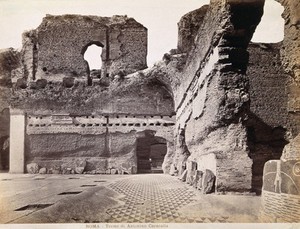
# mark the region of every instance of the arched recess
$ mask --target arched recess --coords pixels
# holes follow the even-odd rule
[[[91,85],[93,77],[94,78],[100,78],[101,76],[101,71],[103,63],[102,56],[102,54],[104,46],[101,42],[97,41],[93,41],[91,42],[90,42],[82,48],[81,54],[83,55],[86,65],[87,72],[88,78],[88,85]]]
[[[144,130],[146,131],[139,132],[137,138],[136,154],[137,156],[137,173],[163,173],[163,169],[162,167],[164,160],[165,156],[167,153],[167,141],[165,138],[161,137],[155,136],[155,131],[148,130]]]

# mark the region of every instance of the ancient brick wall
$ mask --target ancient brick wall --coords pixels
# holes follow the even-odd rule
[[[300,50],[300,28],[300,15],[299,13],[300,9],[300,5],[299,1],[295,0],[288,1],[286,0],[276,0],[284,6],[284,11],[282,15],[285,21],[284,34],[284,38],[282,47],[280,51],[281,53],[282,64],[283,64],[285,70],[290,76],[288,83],[287,91],[288,97],[288,109],[289,113],[288,115],[289,121],[291,128],[292,137],[295,137],[300,131],[300,125],[299,127],[300,119],[300,89],[299,84],[300,76],[300,72],[299,68],[300,64],[300,60],[299,56]]]
[[[136,153],[137,147],[136,143],[140,133],[146,130],[153,131],[154,136],[162,137],[166,142],[173,142],[173,134],[174,120],[168,116],[129,116],[125,115],[109,116],[98,115],[86,116],[52,115],[27,115],[25,161],[26,164],[36,163],[41,168],[45,168],[49,171],[54,171],[62,173],[68,173],[67,169],[75,169],[77,164],[81,164],[86,163],[85,172],[92,173],[107,173],[107,170],[114,169],[121,173],[136,173],[137,163],[137,157]]]
[[[23,34],[23,46],[20,57],[22,64],[18,66],[16,73],[11,76],[12,84],[12,91],[9,102],[12,110],[18,110],[21,118],[25,116],[26,124],[25,147],[25,164],[38,163],[28,167],[40,166],[51,171],[69,173],[71,168],[78,166],[86,165],[93,173],[97,169],[102,173],[112,168],[129,173],[136,172],[136,133],[140,131],[153,130],[156,135],[167,139],[171,152],[172,148],[174,122],[169,120],[174,114],[174,104],[172,94],[167,85],[156,76],[152,71],[143,70],[146,66],[147,44],[147,29],[133,19],[126,16],[101,17],[91,16],[71,15],[55,16],[47,15],[39,27]],[[95,44],[102,47],[102,68],[98,76],[91,75],[83,55],[90,44]]]
[[[252,190],[260,193],[262,182],[263,167],[266,161],[273,159],[279,159],[282,153],[283,148],[288,142],[288,133],[292,131],[288,117],[288,96],[287,89],[290,76],[285,72],[280,59],[280,50],[283,43],[270,44],[251,43],[248,48],[249,54],[249,64],[247,70],[247,74],[249,78],[250,110],[247,125],[248,144],[250,151],[250,156],[253,160],[252,173]]]
[[[40,115],[43,113],[48,114],[54,111],[63,114],[68,113],[82,115],[89,115],[93,113],[104,114],[134,114],[157,115],[173,115],[174,111],[174,104],[172,96],[164,83],[159,81],[154,74],[143,71],[132,74],[125,78],[116,78],[110,81],[109,84],[96,83],[91,86],[87,86],[85,82],[81,82],[75,79],[71,85],[67,85],[62,81],[57,82],[53,81],[49,81],[43,85],[38,79],[35,85],[25,84],[29,86],[23,89],[18,83],[14,84],[10,102],[12,108],[18,108],[30,113],[33,110],[39,110]]]
[[[133,19],[122,16],[107,17],[85,16],[71,15],[55,16],[47,15],[39,27],[35,30],[23,33],[23,49],[24,75],[20,78],[24,77],[28,80],[35,81],[36,79],[59,80],[63,77],[71,77],[87,79],[89,75],[88,65],[84,59],[83,55],[89,45],[94,44],[103,47],[101,76],[104,77],[117,75],[119,71],[123,71],[125,75],[146,68],[147,42],[147,29]]]
[[[259,119],[272,128],[280,126],[288,129],[288,109],[287,111],[288,97],[287,88],[289,76],[284,70],[280,57],[280,51],[282,43],[271,44],[257,43],[251,43],[248,48],[249,54],[249,62],[247,70],[247,74],[249,78],[250,106],[250,111]]]
[[[240,2],[232,1],[211,1],[198,31],[195,41],[191,40],[195,45],[184,60],[176,59],[183,64],[178,74],[172,75],[171,83],[174,95],[176,118],[176,135],[180,135],[179,130],[184,129],[183,141],[176,144],[176,152],[173,162],[177,168],[181,168],[181,164],[187,161],[194,161],[201,165],[206,164],[215,169],[216,183],[215,187],[217,192],[235,191],[240,192],[251,190],[252,168],[252,161],[248,155],[246,127],[244,125],[246,111],[249,103],[248,80],[245,74],[249,56],[246,49],[256,26],[259,22],[262,14],[263,1]],[[171,57],[168,66],[173,65],[175,61]],[[205,155],[215,155],[215,160],[213,160]],[[203,166],[203,171],[210,168]],[[211,166],[212,162],[216,165]]]

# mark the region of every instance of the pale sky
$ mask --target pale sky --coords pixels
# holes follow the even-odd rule
[[[134,18],[143,25],[148,28],[148,66],[161,59],[164,53],[177,46],[177,24],[181,17],[185,14],[204,5],[209,3],[209,0],[0,0],[0,29],[1,33],[0,40],[0,49],[10,47],[17,48],[21,47],[21,33],[26,30],[35,29],[41,22],[43,17],[47,14],[61,15],[62,14],[75,14],[105,16],[120,15],[126,15]],[[257,29],[252,41],[257,42],[277,42],[283,40],[283,20],[280,16],[283,10],[282,6],[274,0],[266,0],[265,11],[262,21]],[[96,61],[96,56],[91,57]]]

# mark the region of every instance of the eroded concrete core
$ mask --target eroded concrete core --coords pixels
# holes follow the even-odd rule
[[[269,160],[279,160],[285,145],[298,135],[300,130],[299,79],[299,3],[295,1],[280,1],[285,8],[283,16],[286,22],[284,40],[276,44],[249,43],[263,13],[264,0],[239,0],[211,0],[210,4],[184,15],[178,24],[178,47],[173,49],[151,68],[146,68],[147,40],[147,29],[133,19],[125,16],[102,17],[74,15],[52,16],[47,14],[39,28],[23,33],[23,49],[19,52],[12,49],[0,51],[1,85],[7,93],[1,98],[2,118],[7,117],[2,110],[10,106],[11,122],[24,115],[25,129],[23,150],[24,165],[19,164],[24,171],[47,173],[119,173],[164,172],[179,177],[203,193],[253,192],[261,194],[264,164]],[[92,72],[83,56],[88,46],[94,44],[102,47],[102,66],[100,70]],[[15,137],[17,130],[10,130],[11,144],[21,144]]]

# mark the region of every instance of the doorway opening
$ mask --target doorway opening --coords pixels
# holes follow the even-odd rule
[[[138,138],[137,139],[137,150],[136,148],[137,156],[137,173],[141,174],[142,173],[163,173],[162,166],[164,159],[165,156],[167,152],[167,143],[165,138],[154,136],[154,132],[152,131],[146,131],[148,130],[141,132]]]

